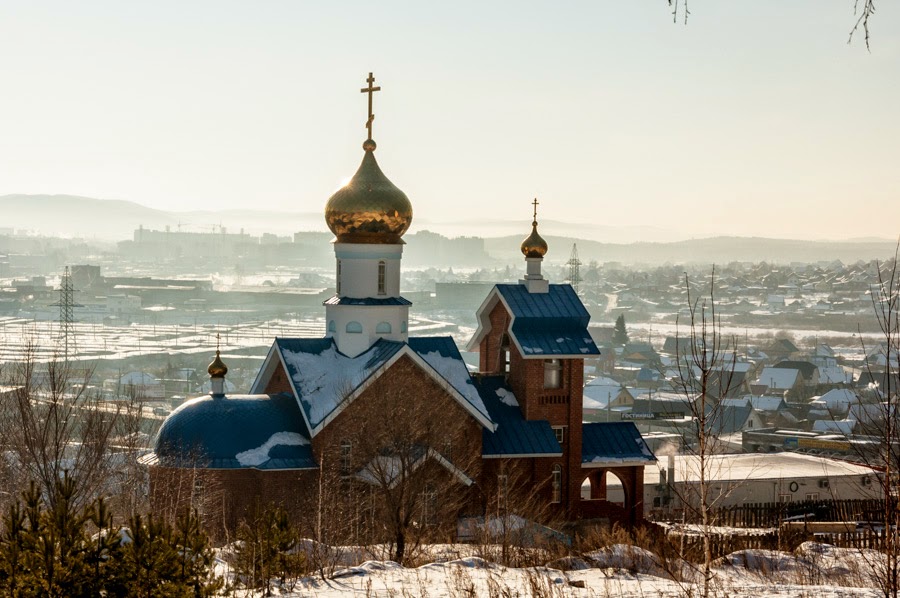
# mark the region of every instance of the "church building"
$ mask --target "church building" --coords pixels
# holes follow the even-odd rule
[[[149,466],[151,501],[155,512],[170,513],[188,507],[200,508],[213,528],[232,531],[255,505],[278,503],[296,517],[340,503],[360,521],[374,517],[385,501],[406,501],[418,521],[462,533],[462,521],[481,521],[498,513],[513,513],[543,523],[567,524],[584,520],[633,526],[643,520],[643,468],[656,460],[632,423],[581,423],[584,358],[600,355],[588,331],[589,314],[570,284],[552,284],[542,274],[542,261],[549,248],[538,232],[536,199],[530,233],[521,246],[527,273],[518,284],[496,284],[477,310],[478,329],[467,348],[480,353],[479,373],[471,374],[451,336],[409,336],[410,302],[400,293],[403,238],[414,215],[410,199],[383,174],[375,158],[376,143],[372,138],[374,77],[368,80],[369,118],[362,162],[352,179],[326,202],[324,218],[334,237],[336,294],[324,303],[326,324],[323,338],[275,338],[248,394],[228,394],[223,387],[228,370],[218,353],[209,368],[211,393],[185,402],[166,419],[145,462]],[[625,502],[606,501],[606,480],[611,474],[621,479]]]

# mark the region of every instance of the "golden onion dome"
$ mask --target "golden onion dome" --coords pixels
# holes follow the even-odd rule
[[[361,165],[350,181],[331,196],[325,207],[325,217],[328,227],[335,235],[338,242],[353,243],[373,243],[395,244],[401,242],[401,237],[408,229],[412,220],[412,206],[405,193],[398,188],[383,174],[374,156],[375,142],[369,138],[363,145],[365,152]]]
[[[217,350],[215,360],[209,364],[207,372],[212,378],[224,378],[227,373],[228,369],[227,367],[221,359],[219,350]]]
[[[543,258],[548,250],[548,246],[545,240],[537,233],[537,221],[535,220],[532,224],[532,233],[521,243],[521,251],[526,258]]]

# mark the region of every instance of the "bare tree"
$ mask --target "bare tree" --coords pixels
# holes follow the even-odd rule
[[[876,402],[866,405],[867,415],[864,430],[875,437],[874,443],[852,443],[858,459],[878,472],[875,496],[884,500],[881,513],[882,541],[882,557],[872,558],[871,553],[863,551],[862,556],[869,562],[884,597],[896,598],[900,592],[900,486],[900,376],[900,290],[900,272],[898,266],[899,242],[893,260],[886,265],[878,264],[877,281],[870,291],[873,309],[881,334],[881,341],[878,347],[871,351],[866,347],[863,335],[859,335],[866,358],[866,371],[873,382],[871,390],[876,394]],[[880,364],[872,365],[873,358]]]
[[[52,489],[67,470],[79,481],[74,496],[77,504],[85,504],[110,489],[106,487],[112,468],[109,453],[110,440],[117,423],[120,407],[104,405],[90,387],[92,370],[76,370],[70,361],[54,358],[38,367],[36,344],[28,339],[24,345],[21,360],[7,367],[4,384],[13,388],[12,406],[7,414],[7,451],[21,471],[17,486],[23,489],[27,480],[35,480],[46,494],[52,497]]]
[[[736,363],[736,342],[733,337],[723,336],[721,329],[721,319],[716,310],[715,287],[715,267],[710,274],[709,293],[701,299],[692,299],[690,280],[685,273],[689,321],[687,334],[689,341],[683,350],[680,340],[681,328],[676,321],[676,336],[678,375],[673,384],[684,399],[695,426],[696,437],[685,443],[685,453],[694,458],[694,473],[697,478],[697,484],[684,484],[680,498],[684,509],[700,522],[703,541],[702,597],[709,597],[715,576],[712,567],[713,511],[726,492],[720,488],[714,491],[711,482],[716,473],[713,468],[721,466],[721,461],[712,458],[719,450],[720,440],[716,430],[724,412],[722,401],[732,388]]]
[[[865,45],[867,50],[871,50],[870,45],[870,29],[869,31],[870,18],[875,14],[875,5],[874,0],[853,0],[853,13],[856,19],[849,33],[847,44],[852,43],[854,35],[862,29],[864,36]],[[678,23],[680,16],[686,25],[691,14],[688,0],[667,0],[668,5],[672,10],[673,23]]]
[[[392,560],[402,563],[413,553],[422,541],[453,538],[456,530],[456,515],[472,498],[481,456],[467,440],[472,433],[479,433],[478,426],[438,384],[421,376],[403,376],[403,380],[395,383],[380,378],[346,409],[340,428],[345,435],[331,439],[323,459],[323,470],[339,471],[341,489],[339,496],[349,503],[344,511],[352,513],[355,505],[367,505],[359,514],[359,524],[369,531],[371,540],[389,545]],[[448,410],[459,410],[451,415]]]

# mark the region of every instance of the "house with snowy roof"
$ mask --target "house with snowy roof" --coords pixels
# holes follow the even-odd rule
[[[643,519],[643,466],[656,460],[632,422],[582,424],[583,361],[600,353],[588,330],[589,314],[571,286],[545,280],[540,267],[549,246],[538,233],[536,199],[531,233],[521,245],[527,272],[519,284],[494,285],[477,312],[478,328],[467,349],[479,354],[479,373],[471,374],[451,337],[411,337],[408,333],[410,302],[399,293],[403,236],[412,221],[412,206],[406,195],[386,178],[375,160],[376,143],[370,138],[363,143],[364,155],[357,173],[326,202],[325,221],[335,236],[336,294],[324,302],[326,323],[322,338],[275,338],[247,394],[233,394],[225,388],[227,369],[218,351],[209,369],[211,392],[182,404],[162,423],[151,453],[143,459],[150,469],[150,493],[154,509],[167,513],[191,507],[214,509],[218,528],[232,531],[256,504],[278,503],[299,519],[322,508],[323,499],[359,521],[347,522],[349,528],[395,506],[423,525],[434,526],[436,536],[451,540],[460,519],[504,511],[549,521],[601,520],[631,526]],[[624,504],[606,501],[606,481],[616,477],[627,490]],[[580,489],[586,481],[592,489],[583,500]]]
[[[827,419],[834,413],[847,413],[851,405],[859,402],[859,396],[853,390],[845,388],[839,388],[837,389],[832,389],[820,396],[813,397],[809,404],[811,411],[811,415],[817,414],[822,416]]]
[[[761,372],[758,377],[757,385],[764,387],[765,392],[771,393],[778,391],[794,391],[801,387],[803,383],[802,373],[797,369],[785,368],[778,368],[767,366]]]

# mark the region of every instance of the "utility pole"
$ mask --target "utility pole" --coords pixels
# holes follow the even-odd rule
[[[570,255],[570,259],[565,263],[568,267],[568,274],[567,281],[573,288],[577,294],[579,290],[579,285],[581,281],[580,268],[581,262],[578,257],[577,244],[574,244]]]

